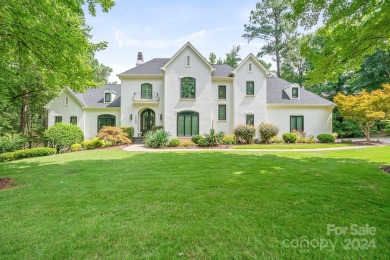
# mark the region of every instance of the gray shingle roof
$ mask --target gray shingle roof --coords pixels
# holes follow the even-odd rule
[[[216,77],[230,77],[231,73],[234,69],[234,68],[226,64],[214,64],[212,65],[215,69],[214,73],[213,71],[213,76]]]
[[[83,93],[77,93],[73,92],[75,95],[80,101],[82,103],[87,107],[102,107],[100,108],[109,107],[120,107],[121,101],[121,85],[119,84],[108,84],[104,86],[103,87],[94,89],[92,88],[88,89]],[[115,92],[116,96],[114,100],[110,103],[104,103],[104,91],[106,90],[110,90],[113,92]]]
[[[300,88],[300,99],[290,99],[287,95],[283,90],[287,87],[291,85],[291,83],[283,79],[278,78],[274,77],[267,77],[267,104],[275,104],[308,105],[335,105],[334,103],[315,94],[303,88]]]
[[[163,75],[161,68],[171,59],[167,58],[155,58],[135,67],[124,72],[118,75]]]

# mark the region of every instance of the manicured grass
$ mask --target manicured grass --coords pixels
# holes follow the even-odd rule
[[[238,145],[234,145],[230,148],[235,149],[287,149],[285,150],[294,149],[310,149],[323,148],[327,148],[344,147],[351,146],[351,144],[347,144],[327,143],[314,143],[312,144],[258,144]]]
[[[140,153],[117,150],[97,150],[30,159],[0,164],[0,177],[12,177],[18,185],[13,188],[0,191],[0,255],[2,259],[90,259],[94,258],[127,259],[151,258],[156,259],[244,259],[248,258],[365,259],[389,259],[390,176],[378,170],[379,165],[389,164],[390,146],[339,151],[259,153],[243,151],[229,152],[216,151]],[[348,232],[342,236],[327,235],[327,224],[333,224],[337,226],[368,225],[376,228],[376,235],[355,236]],[[293,248],[290,241],[297,239],[327,239],[336,242],[335,249],[314,247]],[[344,239],[374,239],[376,248],[344,250]]]

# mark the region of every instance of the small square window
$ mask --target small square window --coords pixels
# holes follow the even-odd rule
[[[70,124],[75,125],[77,125],[77,117],[75,116],[71,116],[70,119]]]
[[[218,108],[218,120],[226,120],[226,105],[219,105]]]
[[[253,81],[250,81],[246,82],[246,95],[254,95],[254,83]]]
[[[105,93],[104,103],[105,102],[106,103],[110,103],[111,101],[111,93]]]
[[[299,93],[298,95],[299,91],[297,87],[293,87],[295,88],[292,88],[292,97],[294,98],[298,98],[298,97]]]
[[[55,123],[61,123],[62,121],[62,116],[55,116]]]
[[[218,86],[218,99],[226,99],[226,86],[222,85]]]
[[[249,125],[254,126],[254,115],[252,114],[246,114],[246,125]]]

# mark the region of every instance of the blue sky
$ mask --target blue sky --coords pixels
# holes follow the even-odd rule
[[[249,22],[249,14],[255,7],[257,1],[251,0],[242,0],[238,1],[228,0],[205,1],[201,0],[169,0],[164,1],[152,0],[116,0],[116,5],[107,13],[98,12],[96,17],[86,16],[86,23],[92,27],[93,42],[105,41],[109,43],[107,49],[98,53],[97,57],[100,62],[113,68],[113,72],[110,77],[110,81],[120,81],[115,75],[135,66],[136,59],[138,50],[143,52],[145,61],[155,58],[170,58],[189,40],[199,52],[208,58],[210,52],[216,53],[217,57],[224,58],[226,53],[235,45],[241,45],[240,57],[244,58],[251,52],[256,54],[264,43],[254,39],[249,45],[241,36],[244,32],[244,24]],[[271,62],[270,57],[265,57],[266,62]]]

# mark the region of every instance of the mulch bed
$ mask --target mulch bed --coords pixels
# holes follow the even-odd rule
[[[379,145],[384,144],[384,143],[378,140],[374,141],[371,140],[369,143],[365,141],[357,141],[353,142],[353,144],[364,145]]]
[[[0,178],[0,189],[5,189],[11,187],[14,181],[12,178]]]
[[[379,169],[386,173],[390,174],[390,166],[383,166],[379,167]]]

